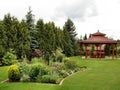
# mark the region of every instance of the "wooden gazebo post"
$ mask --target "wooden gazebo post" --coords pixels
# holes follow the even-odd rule
[[[82,42],[80,42],[80,57],[82,57]]]
[[[85,58],[89,57],[88,56],[88,49],[87,51],[88,44],[85,44]]]
[[[99,54],[100,53],[99,57],[101,60],[102,54],[101,48],[102,44],[98,45],[100,46],[100,50]]]
[[[114,52],[115,44],[112,44],[112,59],[114,59],[115,52],[114,54]]]
[[[99,58],[98,53],[98,44],[96,44],[96,58]]]
[[[117,57],[117,44],[115,44],[116,50],[116,59]]]
[[[110,58],[110,50],[111,46],[112,45],[108,44],[110,46],[108,51],[108,55]],[[107,45],[107,44],[106,43],[106,45]]]

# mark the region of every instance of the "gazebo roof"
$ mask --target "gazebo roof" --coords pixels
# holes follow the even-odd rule
[[[117,43],[117,41],[110,39],[107,37],[104,36],[107,34],[102,33],[98,31],[99,32],[97,32],[93,34],[92,33],[92,37],[86,40],[83,40],[82,43],[90,44],[94,44],[92,43],[97,44],[105,44],[109,43],[107,44]]]
[[[105,36],[106,34],[99,32],[99,29],[98,32],[92,34],[92,36]]]

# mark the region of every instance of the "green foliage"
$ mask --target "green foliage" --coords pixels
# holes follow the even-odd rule
[[[64,78],[70,75],[67,70],[61,70],[60,75]]]
[[[17,58],[19,59],[23,59],[23,57],[25,57],[27,51],[29,50],[30,46],[30,35],[27,24],[25,21],[26,20],[22,20],[20,23],[17,18],[14,17],[9,14],[5,15],[3,20],[1,21],[0,22],[0,36],[3,36],[1,37],[0,38],[0,51],[1,49],[0,54],[0,61],[4,55],[7,51],[12,48],[16,53]]]
[[[68,32],[65,28],[63,31],[63,36],[64,34],[63,40],[64,52],[66,56],[73,56],[74,53],[73,50],[70,37]]]
[[[19,68],[21,79],[22,82],[26,82],[30,81],[29,73],[30,67],[27,63],[21,62],[18,64],[17,65]]]
[[[36,34],[36,38],[39,43],[39,49],[40,49],[42,54],[44,55],[45,53],[49,52],[50,55],[52,51],[57,51],[55,50],[59,47],[63,49],[63,39],[64,41],[63,35],[63,31],[59,28],[55,26],[54,22],[43,23],[45,22],[41,19],[40,18],[37,22],[36,27],[37,33]]]
[[[2,57],[3,57],[5,53],[5,49],[6,50],[4,45],[6,44],[6,32],[4,30],[3,21],[0,21],[0,64],[2,64]]]
[[[21,78],[21,81],[24,82],[29,82],[30,81],[30,77],[29,76],[24,74]]]
[[[55,57],[56,61],[61,62],[62,62],[65,55],[62,53],[63,51],[61,48],[57,48],[56,52],[55,53]]]
[[[4,16],[3,20],[0,21],[0,57],[0,63],[2,60],[2,58],[7,51],[11,48],[14,50],[17,57],[17,60],[18,58],[20,62],[21,61],[27,56],[27,57],[31,62],[31,60],[34,56],[34,52],[36,48],[38,50],[41,52],[41,56],[44,57],[45,53],[49,51],[50,57],[52,52],[56,51],[56,50],[59,46],[63,51],[66,54],[64,55],[70,56],[74,55],[74,52],[78,52],[77,51],[78,49],[76,51],[74,49],[76,48],[75,45],[73,50],[73,43],[72,44],[73,39],[71,39],[71,35],[73,35],[68,32],[69,27],[72,27],[73,32],[72,30],[71,32],[73,33],[74,31],[75,33],[74,28],[72,23],[66,24],[68,23],[67,21],[65,26],[64,25],[64,30],[60,29],[60,28],[55,26],[54,22],[43,23],[45,22],[41,19],[38,20],[36,26],[34,23],[34,14],[33,16],[32,11],[29,7],[29,11],[28,11],[26,16],[26,20],[23,20],[19,21],[16,17],[12,16],[8,13],[8,14]],[[74,36],[75,36],[75,34],[74,32]]]
[[[19,69],[17,65],[11,65],[8,70],[8,77],[10,81],[19,81],[20,79],[20,73]]]
[[[106,59],[98,60],[86,60],[82,59],[79,56],[75,57],[71,57],[68,59],[78,61],[79,64],[83,66],[87,66],[89,68],[82,72],[78,72],[65,79],[62,84],[63,85],[57,86],[59,85],[47,84],[40,84],[32,82],[30,83],[1,83],[0,86],[0,90],[16,90],[17,87],[17,90],[22,90],[20,89],[27,90],[59,90],[81,90],[79,89],[84,90],[119,90],[120,88],[120,79],[119,81],[120,75],[120,69],[119,71],[120,65],[119,66],[120,60],[104,60]],[[7,72],[6,72],[8,67],[4,66],[2,67],[0,67],[0,73],[3,73],[0,76],[1,79],[0,80],[2,81],[7,79]]]
[[[71,59],[67,57],[64,58],[64,63],[68,61],[69,60]]]
[[[27,54],[29,55],[27,55],[29,60],[30,62],[33,56],[33,53],[35,49],[38,49],[39,45],[38,41],[36,39],[36,35],[37,31],[34,26],[35,26],[34,23],[34,15],[32,13],[31,7],[29,7],[29,11],[28,11],[26,16],[26,20],[28,27],[28,31],[29,29],[31,39],[30,44],[30,51],[28,52],[31,52]]]
[[[46,52],[45,59],[47,63],[48,66],[50,61],[50,56],[49,52]]]
[[[67,35],[68,41],[68,43],[67,43],[69,47],[69,49],[73,50],[70,56],[75,55],[77,55],[78,49],[79,51],[78,44],[76,41],[77,41],[76,36],[77,34],[75,30],[76,29],[74,24],[71,19],[68,18],[64,25],[64,31],[65,29],[68,33],[68,37]],[[70,39],[70,40],[69,41],[69,39]],[[71,44],[71,45],[70,46],[70,44]],[[66,52],[67,52],[67,51],[66,50]]]
[[[32,65],[30,70],[29,73],[30,81],[36,81],[37,79],[38,74],[39,76],[40,68],[38,64],[33,64],[35,65]]]
[[[25,53],[30,50],[30,43],[31,39],[30,35],[30,31],[28,30],[28,26],[26,22],[24,21],[26,20],[21,20],[23,21],[19,22],[19,29],[17,29],[17,41],[15,49],[16,50],[16,54],[18,59],[23,60],[23,56],[24,58],[27,54]]]
[[[42,58],[32,58],[32,61],[29,63],[33,64],[38,63],[42,63],[43,62]]]
[[[65,65],[67,69],[73,70],[78,67],[77,64],[77,62],[73,60],[69,60],[65,62]]]
[[[42,76],[48,73],[49,71],[45,65],[41,64],[33,64],[31,67],[30,71],[29,72],[30,81],[37,81],[38,77],[40,78]]]
[[[29,73],[30,66],[26,63],[22,62],[18,63],[17,65],[19,68],[20,73],[21,77],[28,75]]]
[[[42,76],[41,82],[44,83],[54,83],[55,84],[57,79],[56,78],[51,76],[52,75],[46,75]]]
[[[3,57],[2,60],[3,58],[2,63],[4,65],[9,65],[13,64],[17,62],[17,58],[16,55],[12,54],[11,52],[7,52]]]
[[[17,18],[13,17],[9,14],[8,14],[6,15],[5,15],[3,20],[4,30],[6,34],[6,43],[5,47],[7,51],[11,48],[13,48],[13,50],[16,46],[17,38],[17,31],[19,28],[19,22]]]
[[[68,74],[64,63],[61,63],[57,62],[53,64],[54,69],[53,69],[51,74],[49,75],[53,75],[53,76],[58,78],[61,77],[63,78],[64,77],[68,76]]]
[[[37,22],[36,27],[35,25],[37,32],[35,38],[36,38],[39,44],[39,48],[42,52],[43,53],[45,51],[46,47],[46,41],[45,43],[46,38],[45,34],[48,34],[45,32],[45,28],[44,21],[41,19],[40,18]]]

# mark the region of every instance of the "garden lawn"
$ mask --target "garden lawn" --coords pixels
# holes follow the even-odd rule
[[[77,61],[79,65],[83,66],[87,66],[87,69],[85,71],[81,71],[74,74],[66,78],[61,86],[51,84],[47,84],[31,83],[4,83],[0,84],[0,90],[32,90],[120,90],[120,60],[82,60],[78,57],[72,57],[69,59],[75,60]],[[2,78],[0,77],[0,80],[3,80],[8,77],[5,75],[7,74],[5,70],[6,70],[6,67],[0,67],[0,76],[1,76],[2,73],[2,77]]]
[[[84,65],[88,67],[88,70],[87,70],[83,72],[79,72],[67,78],[66,79],[63,83],[63,84],[60,88],[60,90],[120,90],[120,61],[118,60],[82,60],[80,61],[81,65]],[[77,59],[79,57],[76,57],[76,61]],[[73,58],[75,58],[74,56]]]
[[[7,74],[8,66],[2,66],[4,67],[0,67],[0,82],[7,79]]]

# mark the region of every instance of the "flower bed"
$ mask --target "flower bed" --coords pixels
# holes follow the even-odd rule
[[[35,82],[46,83],[59,84],[62,79],[74,73],[75,72],[82,70],[80,69],[85,67],[82,67],[78,66],[76,62],[72,60],[66,60],[63,62],[52,62],[49,66],[44,63],[40,62],[30,64],[24,63],[23,62],[16,64],[18,65],[13,65],[19,68],[17,70],[17,74],[20,74],[18,75],[12,75],[15,77],[11,79],[9,76],[9,80],[14,81],[16,81],[16,79],[17,77],[15,76],[19,76],[19,80],[18,78],[17,81],[25,82]],[[9,70],[9,73],[15,74],[15,73]],[[10,67],[12,67],[11,65]]]

